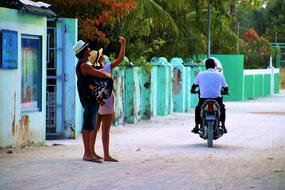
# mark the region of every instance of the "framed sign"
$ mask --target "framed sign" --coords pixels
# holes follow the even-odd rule
[[[0,52],[1,50],[0,64],[0,68],[3,69],[17,69],[18,67],[18,33],[17,31],[3,30],[1,32],[1,45]]]

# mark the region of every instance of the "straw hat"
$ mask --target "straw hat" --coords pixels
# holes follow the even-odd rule
[[[80,40],[77,42],[76,43],[73,47],[74,54],[76,55],[80,52],[86,47],[89,45],[89,44],[83,41],[84,40]]]
[[[94,63],[98,62],[99,59],[102,54],[103,50],[102,47],[99,51],[93,50],[90,52],[89,60],[91,63],[92,64],[96,64]]]

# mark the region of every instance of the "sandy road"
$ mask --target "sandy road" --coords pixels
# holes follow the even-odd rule
[[[172,190],[193,189],[202,190],[207,189],[212,190],[216,189],[235,190],[253,189],[264,190],[285,190],[285,94],[283,90],[282,94],[243,102],[226,102],[228,134],[214,142],[214,148],[208,148],[205,141],[190,132],[194,124],[194,113],[176,113],[170,116],[162,117],[155,117],[149,121],[141,121],[133,125],[129,124],[122,128],[111,128],[111,151],[114,157],[119,159],[120,163],[106,163],[100,164],[82,161],[82,146],[81,137],[75,140],[53,141],[48,141],[47,146],[27,148],[23,150],[13,150],[13,154],[7,154],[4,150],[0,154],[0,189],[23,189],[27,190],[40,189],[50,189],[103,190],[107,189],[132,190]],[[97,144],[98,153],[102,155],[102,145],[99,137]],[[60,146],[53,146],[56,142]]]

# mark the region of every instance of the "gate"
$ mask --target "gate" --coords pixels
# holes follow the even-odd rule
[[[75,66],[77,60],[73,52],[72,48],[77,40],[77,19],[63,18],[59,18],[55,19],[49,19],[47,22],[47,57],[46,86],[47,90],[46,95],[46,139],[65,138],[74,138],[80,132],[81,120],[81,112],[78,98],[77,100],[77,96]]]
[[[47,22],[47,72],[46,70],[47,78],[47,82],[46,89],[47,87],[46,96],[46,139],[60,138],[64,136],[62,128],[63,124],[62,116],[63,112],[63,103],[62,105],[63,100],[61,94],[63,94],[63,90],[58,87],[62,85],[60,85],[63,81],[64,75],[58,72],[57,65],[58,55],[57,40],[57,36],[56,19],[49,19]]]

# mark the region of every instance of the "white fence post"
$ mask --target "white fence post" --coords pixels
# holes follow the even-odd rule
[[[270,56],[270,62],[269,69],[271,69],[270,76],[271,80],[270,87],[270,94],[273,95],[274,93],[274,83],[275,85],[274,80],[275,72],[274,71],[274,67],[272,65],[272,56]]]

